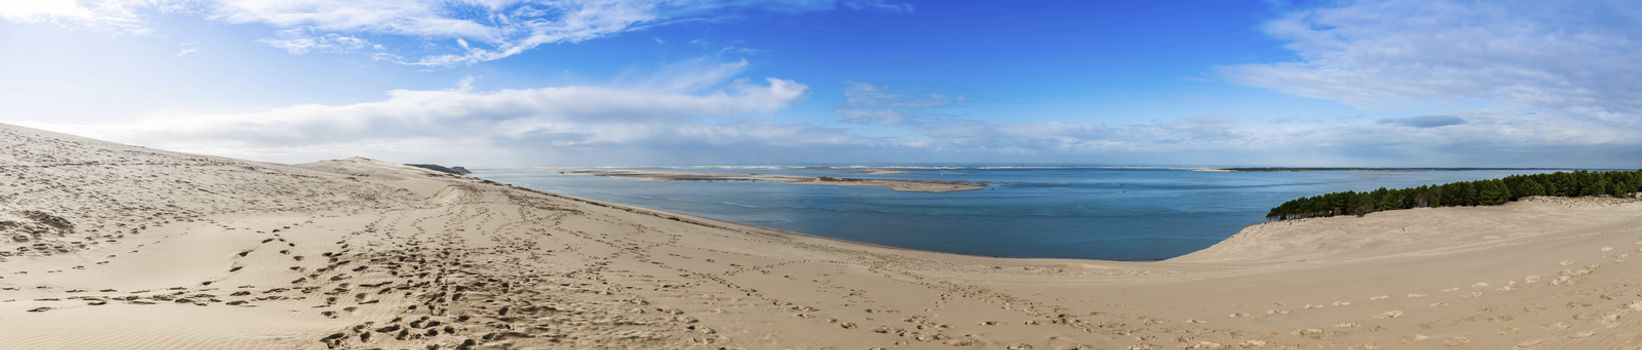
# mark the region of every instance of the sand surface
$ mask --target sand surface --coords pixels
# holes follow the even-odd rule
[[[166,152],[0,125],[0,348],[15,349],[635,348],[763,349],[976,348],[1015,349],[1625,349],[1642,347],[1642,272],[1642,203],[1618,200],[1540,200],[1486,208],[1421,209],[1256,225],[1213,248],[1169,261],[1146,263],[973,257],[875,247],[541,193],[362,158],[290,166]]]
[[[984,182],[886,179],[855,178],[843,177],[754,174],[691,173],[685,172],[620,169],[573,169],[560,172],[564,174],[637,178],[666,181],[778,181],[791,184],[866,187],[880,187],[897,191],[918,192],[960,192],[986,189],[992,184]],[[862,173],[867,174],[898,174],[902,172],[871,170]]]

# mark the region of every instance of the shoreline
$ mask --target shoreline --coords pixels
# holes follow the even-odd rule
[[[1344,348],[1627,348],[1642,334],[1642,324],[1616,321],[1642,313],[1634,288],[1642,276],[1642,202],[1577,199],[1534,200],[1500,206],[1415,209],[1256,224],[1209,248],[1169,260],[1142,262],[1072,259],[986,257],[875,245],[578,197],[363,158],[285,165],[159,151],[0,125],[0,137],[20,145],[0,151],[14,166],[0,168],[0,238],[0,329],[0,343],[19,348],[158,349],[193,347],[327,349],[380,348],[598,348],[631,349],[805,348],[1224,349]]]

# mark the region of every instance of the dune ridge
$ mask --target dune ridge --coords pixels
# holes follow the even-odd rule
[[[624,348],[775,349],[843,348],[1160,349],[1565,349],[1632,349],[1642,347],[1642,278],[1634,255],[1642,254],[1642,202],[1611,199],[1532,200],[1495,207],[1421,209],[1258,224],[1209,249],[1162,262],[988,258],[870,246],[547,193],[364,158],[282,165],[161,151],[0,124],[0,347],[24,349],[110,349]]]

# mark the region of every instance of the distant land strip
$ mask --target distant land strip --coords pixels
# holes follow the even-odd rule
[[[780,181],[791,184],[825,185],[861,187],[882,187],[897,191],[914,192],[954,192],[980,190],[991,186],[991,182],[920,180],[874,179],[819,176],[770,175],[764,174],[730,174],[671,172],[627,170],[593,169],[560,170],[560,174],[641,178],[666,181],[756,181],[765,180]]]

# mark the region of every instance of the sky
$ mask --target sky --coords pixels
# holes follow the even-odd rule
[[[1266,166],[1557,167],[1642,168],[1642,51],[1642,6],[1628,1],[927,1],[871,0],[702,1],[458,0],[416,1],[225,0],[32,0],[0,3],[0,122],[164,149],[287,163],[362,156],[396,161],[484,167],[920,163],[1067,163],[1127,165]]]

